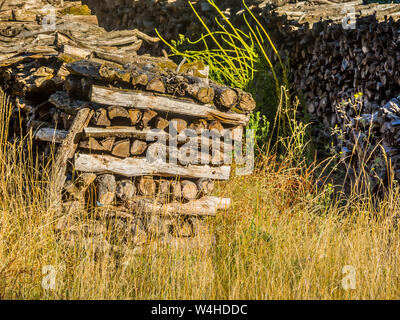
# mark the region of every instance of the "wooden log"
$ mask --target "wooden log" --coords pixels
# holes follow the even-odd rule
[[[162,197],[168,197],[170,193],[170,189],[171,183],[169,180],[165,179],[158,179],[156,180],[155,180],[157,188],[157,194]]]
[[[156,191],[156,184],[152,176],[144,176],[139,179],[138,185],[138,189],[141,195],[142,194],[144,196],[151,196],[155,195]]]
[[[238,105],[237,107],[241,110],[247,113],[251,113],[256,107],[256,102],[252,96],[252,95],[239,89],[235,89],[238,95],[238,101],[239,99]]]
[[[84,193],[87,189],[95,180],[97,176],[96,174],[90,173],[83,173],[79,175],[78,180],[78,184],[80,188],[81,193]]]
[[[147,110],[143,112],[142,121],[142,126],[145,128],[147,128],[149,124],[150,121],[157,116],[157,112],[156,112],[152,110]]]
[[[111,125],[111,122],[109,118],[108,117],[108,113],[106,109],[105,108],[101,108],[97,110],[96,110],[93,118],[92,123],[97,126],[102,126],[107,127]]]
[[[90,120],[93,115],[93,111],[87,108],[85,108],[78,111],[77,115],[66,137],[63,141],[56,154],[54,163],[50,175],[50,185],[48,189],[48,198],[50,202],[50,207],[58,210],[61,204],[61,192],[66,179],[66,175],[67,161],[73,157],[79,142],[83,128],[87,126]]]
[[[83,101],[72,99],[66,92],[62,91],[58,91],[50,96],[48,101],[52,104],[57,108],[62,110],[70,114],[77,114],[79,110],[88,107],[88,103]]]
[[[79,148],[95,151],[100,151],[111,152],[113,148],[115,140],[115,137],[108,137],[99,141],[92,137],[89,137],[88,139],[80,141]]]
[[[208,195],[212,193],[215,185],[213,180],[207,179],[199,179],[196,183],[200,194],[204,195]]]
[[[169,135],[164,131],[148,129],[146,130],[139,130],[133,127],[120,127],[116,126],[114,127],[103,128],[87,127],[84,129],[85,137],[93,137],[97,138],[102,137],[110,137],[133,138],[144,140],[148,139],[154,141],[154,139],[167,139]]]
[[[95,173],[102,172],[106,172],[120,175],[128,177],[147,175],[172,176],[180,176],[188,178],[206,178],[220,180],[228,180],[230,173],[230,166],[212,167],[205,165],[204,166],[190,165],[184,167],[179,165],[162,162],[161,161],[150,163],[145,159],[128,158],[122,159],[106,155],[100,156],[101,155],[76,154],[75,159],[75,170],[83,172],[91,172]]]
[[[158,116],[155,121],[155,128],[162,130],[166,129],[169,125],[169,121],[162,117]]]
[[[215,94],[215,96],[214,103],[218,106],[225,108],[230,109],[234,107],[238,104],[238,96],[236,92],[232,89],[228,87],[221,86],[214,83],[210,83],[210,87],[214,90]]]
[[[219,135],[223,134],[225,130],[221,123],[218,121],[211,121],[209,125],[208,124],[208,129],[212,132],[214,132]]]
[[[211,88],[203,84],[189,84],[187,87],[187,91],[189,95],[190,95],[202,103],[207,104],[212,103],[214,99],[214,89]]]
[[[44,141],[54,143],[62,143],[66,138],[68,134],[68,131],[51,128],[40,128],[35,134],[34,136],[36,140]]]
[[[137,124],[141,121],[142,117],[142,112],[139,110],[133,109],[129,109],[128,112],[131,122],[132,125],[136,125]]]
[[[122,180],[117,183],[116,192],[116,194],[119,199],[123,201],[127,201],[133,198],[136,194],[136,187],[132,181],[128,180]]]
[[[68,55],[79,58],[84,59],[85,59],[91,55],[92,51],[87,49],[80,48],[73,46],[65,44],[64,44],[61,49],[61,52]]]
[[[147,143],[143,141],[139,140],[134,140],[131,146],[130,153],[135,156],[141,155],[146,151],[147,147]]]
[[[183,180],[182,182],[181,180],[182,191],[182,195],[183,199],[190,201],[196,199],[198,194],[198,190],[197,186],[194,182],[187,180]]]
[[[97,201],[102,205],[106,205],[110,204],[114,201],[116,193],[116,188],[117,184],[116,183],[115,176],[110,174],[104,174],[97,176],[96,181]]]
[[[152,91],[160,93],[165,93],[166,91],[164,84],[160,78],[156,77],[155,77],[149,81],[146,87],[147,92],[148,91]]]
[[[158,96],[150,96],[134,91],[125,91],[101,87],[99,86],[93,85],[91,89],[90,98],[91,101],[96,103],[108,105],[118,105],[128,107],[132,107],[145,110],[151,109],[157,111],[203,118],[212,120],[217,118],[224,123],[248,125],[249,116],[244,115],[231,112],[221,112],[209,105],[199,105],[181,100]]]
[[[176,132],[177,133],[179,134],[180,133],[184,130],[187,129],[188,125],[187,121],[183,119],[179,118],[174,118],[170,120],[170,122],[172,125],[172,126]],[[170,132],[168,133],[173,134],[175,134],[175,132],[174,133]]]
[[[187,203],[183,204],[178,202],[174,202],[167,204],[160,204],[156,203],[152,200],[148,199],[142,199],[138,201],[135,206],[135,211],[139,214],[151,214],[163,216],[171,216],[176,215],[181,216],[215,216],[218,210],[225,210],[229,209],[230,205],[230,199],[213,197],[208,196],[197,200],[193,200]]]
[[[180,200],[182,197],[182,186],[180,182],[180,181],[175,180],[171,182],[171,193],[172,197],[178,200]]]
[[[112,151],[112,155],[118,157],[122,158],[126,158],[129,157],[130,153],[130,140],[128,139],[120,141],[119,141],[115,143],[113,148]]]
[[[156,129],[139,130],[135,128],[131,127],[116,127],[102,128],[88,127],[84,129],[85,137],[103,138],[108,137],[131,138],[147,141],[158,141],[158,139],[162,140],[167,142],[175,138],[164,131]],[[200,136],[195,138],[191,137],[184,136],[180,136],[178,143],[182,144],[192,139],[193,144],[197,142],[198,146],[204,146],[208,145],[212,149],[212,142],[209,137],[205,136]],[[231,141],[225,143],[220,137],[216,137],[219,139],[219,146],[222,152],[231,152],[233,149],[233,145]],[[236,134],[234,138],[238,138],[239,135]]]
[[[130,116],[128,112],[125,108],[118,106],[110,106],[112,107],[108,107],[108,116],[111,121],[120,119],[129,120],[130,122]]]

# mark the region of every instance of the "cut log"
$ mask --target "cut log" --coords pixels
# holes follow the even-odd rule
[[[114,175],[108,174],[102,174],[104,175],[99,175],[96,179],[96,181],[97,199],[100,205],[106,205],[110,204],[114,201],[116,193],[116,181]]]
[[[136,156],[141,155],[146,151],[147,147],[147,143],[143,141],[139,140],[134,140],[134,142],[132,143],[130,151],[132,155]]]
[[[218,106],[225,108],[230,109],[234,107],[238,104],[238,96],[236,92],[232,89],[228,87],[221,86],[214,83],[210,83],[210,87],[214,90],[215,94],[215,96],[214,103]]]
[[[158,204],[153,202],[155,201],[148,199],[142,199],[138,201],[135,206],[135,211],[140,214],[154,214],[162,216],[180,215],[197,216],[215,216],[218,210],[225,210],[229,209],[230,205],[230,199],[226,198],[208,197],[204,197],[198,200],[194,200],[184,204],[178,202],[174,202],[167,204]]]
[[[204,195],[208,195],[212,193],[215,185],[213,180],[207,179],[199,179],[197,182],[198,189],[200,194]]]
[[[139,92],[118,90],[93,85],[91,89],[90,98],[92,102],[108,105],[118,105],[128,107],[132,107],[146,110],[151,109],[158,111],[175,114],[179,114],[210,119],[218,118],[221,122],[233,124],[240,124],[247,125],[250,116],[229,112],[222,112],[209,105],[199,105],[184,101],[165,97],[155,96],[150,96]]]
[[[126,140],[119,141],[115,143],[112,151],[112,155],[122,158],[126,158],[129,157],[130,153],[130,142],[128,139]]]
[[[102,172],[106,172],[120,175],[128,177],[147,175],[172,176],[180,176],[188,178],[206,178],[220,180],[228,180],[230,173],[230,166],[212,167],[206,165],[202,166],[190,165],[184,167],[179,165],[162,162],[156,162],[150,163],[145,159],[128,158],[122,159],[106,155],[101,156],[101,155],[77,154],[75,157],[75,170],[83,172],[91,172],[95,173]]]
[[[187,90],[188,94],[195,98],[197,100],[205,104],[208,104],[213,102],[214,98],[214,90],[211,88],[207,86],[199,84],[192,84],[187,86]]]
[[[54,143],[62,143],[67,136],[68,135],[68,131],[62,130],[57,130],[53,128],[40,128],[35,134],[35,139],[42,141],[44,141]]]
[[[194,182],[187,180],[183,180],[182,182],[181,180],[182,190],[182,195],[183,199],[190,201],[196,199],[198,194],[198,190],[196,185]]]
[[[238,108],[243,111],[247,113],[251,113],[256,107],[256,103],[252,95],[239,89],[235,89],[238,94],[239,99]]]
[[[156,184],[154,180],[151,176],[144,176],[139,179],[138,185],[138,189],[141,195],[142,194],[144,196],[151,196],[155,195],[156,191]]]
[[[84,49],[73,46],[72,46],[65,44],[62,47],[61,52],[68,55],[79,58],[84,59],[90,56],[92,52],[91,50]]]
[[[119,199],[123,201],[127,201],[133,198],[136,193],[136,187],[132,181],[128,180],[122,180],[117,183],[116,192],[116,194]]]

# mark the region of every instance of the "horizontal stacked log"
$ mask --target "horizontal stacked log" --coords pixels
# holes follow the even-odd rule
[[[59,26],[66,25],[53,31],[43,30],[38,22],[27,23],[36,32],[26,38],[19,33],[7,39],[10,50],[6,56],[0,57],[0,84],[10,96],[14,104],[10,128],[10,140],[29,134],[33,138],[35,157],[44,162],[54,156],[54,163],[48,189],[50,206],[61,216],[59,229],[67,228],[64,219],[66,215],[79,213],[89,206],[97,206],[99,230],[108,224],[111,216],[116,225],[123,226],[124,238],[143,243],[143,237],[162,236],[195,237],[203,232],[198,227],[203,216],[215,216],[218,210],[229,209],[230,200],[211,196],[214,189],[214,180],[229,180],[230,166],[224,163],[226,154],[233,153],[233,141],[241,141],[243,128],[247,125],[251,111],[256,107],[251,96],[237,89],[222,86],[209,80],[207,74],[200,70],[197,74],[176,72],[177,65],[168,59],[136,54],[139,39],[148,37],[138,32],[107,32],[95,25],[79,22],[79,30],[64,21],[69,20],[60,16]],[[31,50],[30,42],[47,40],[45,51]],[[21,42],[21,49],[11,50],[10,42]],[[91,239],[98,236],[97,229],[86,234]],[[73,234],[79,226],[68,226]],[[4,23],[20,28],[14,21]],[[214,150],[215,140],[221,141]],[[134,50],[126,49],[134,45]],[[106,221],[100,217],[104,213]]]

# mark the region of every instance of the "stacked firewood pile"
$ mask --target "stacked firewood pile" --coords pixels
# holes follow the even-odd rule
[[[239,141],[256,103],[250,95],[240,90],[219,85],[208,79],[207,68],[186,64],[178,66],[169,59],[136,54],[143,41],[157,41],[136,30],[106,32],[94,24],[91,16],[58,16],[56,30],[49,30],[39,21],[1,21],[6,31],[0,38],[0,85],[11,97],[15,106],[11,118],[10,139],[17,139],[28,134],[35,140],[35,155],[44,163],[50,159],[55,148],[54,163],[48,188],[50,206],[55,208],[60,217],[57,227],[63,233],[66,240],[74,242],[79,230],[83,232],[89,245],[95,240],[101,249],[113,245],[104,241],[103,232],[112,223],[117,239],[142,245],[150,238],[172,239],[195,238],[205,232],[204,217],[215,216],[218,210],[228,208],[231,200],[211,196],[215,180],[229,180],[230,166],[224,162],[234,148],[234,141]],[[94,207],[96,222],[86,226],[76,226],[77,214]]]

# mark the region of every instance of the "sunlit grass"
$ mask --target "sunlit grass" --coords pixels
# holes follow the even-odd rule
[[[333,200],[330,188],[315,189],[313,168],[298,168],[279,163],[274,157],[266,155],[259,160],[256,171],[251,176],[235,177],[229,182],[219,184],[215,194],[232,198],[233,206],[229,211],[220,213],[215,220],[208,221],[215,242],[209,250],[202,249],[180,250],[161,248],[151,250],[151,246],[140,254],[133,254],[131,250],[119,251],[109,250],[99,254],[90,246],[85,249],[83,238],[72,247],[63,242],[53,229],[59,218],[46,207],[44,182],[38,179],[36,160],[18,161],[23,155],[22,142],[10,143],[5,140],[4,122],[2,122],[0,169],[0,298],[6,299],[263,299],[395,299],[399,297],[399,236],[394,223],[399,211],[399,192],[393,189],[388,197],[375,206],[370,198],[350,195],[342,206]],[[354,290],[342,289],[343,269],[347,264],[356,269],[356,286]],[[42,274],[43,267],[51,265],[56,269],[56,290],[45,290],[41,285],[47,274]],[[82,224],[91,220],[88,216],[77,212]],[[2,110],[10,110],[4,100]]]

